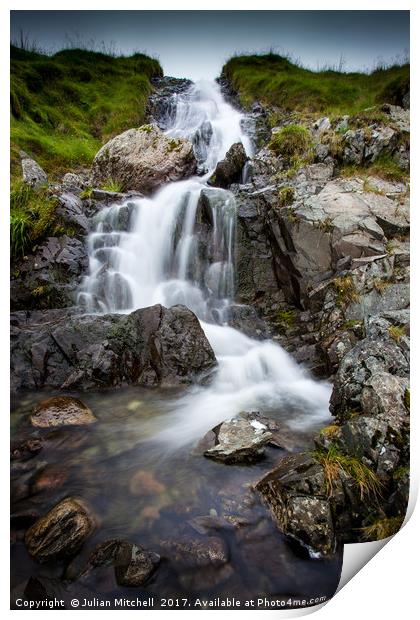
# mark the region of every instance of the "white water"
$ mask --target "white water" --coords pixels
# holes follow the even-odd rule
[[[244,410],[283,411],[291,427],[309,427],[328,417],[329,386],[314,380],[280,346],[269,341],[255,341],[225,324],[226,312],[234,298],[235,201],[233,195],[225,190],[208,188],[206,182],[217,164],[234,142],[242,141],[247,152],[251,152],[250,142],[241,129],[241,114],[223,100],[219,87],[215,82],[199,82],[186,93],[176,96],[176,115],[168,120],[167,134],[176,137],[187,137],[193,141],[204,176],[169,184],[150,198],[132,200],[103,210],[97,217],[96,229],[89,237],[90,270],[79,294],[79,303],[89,312],[125,312],[159,303],[167,307],[181,303],[196,313],[217,357],[219,366],[211,386],[193,388],[170,406],[160,438],[179,445],[196,440],[216,424]],[[197,217],[202,221],[199,199],[204,187],[210,200],[206,218],[212,223],[212,243],[203,247]],[[129,232],[120,231],[121,214],[131,212]]]

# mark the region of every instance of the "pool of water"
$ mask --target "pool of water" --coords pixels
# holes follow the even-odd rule
[[[160,607],[162,598],[177,597],[193,602],[199,597],[209,599],[234,597],[243,604],[247,600],[266,596],[268,600],[293,598],[308,599],[318,596],[331,597],[337,587],[341,570],[341,551],[329,560],[311,559],[306,552],[290,542],[277,530],[253,485],[285,452],[280,448],[267,447],[265,459],[253,465],[226,465],[204,458],[196,442],[176,442],[175,425],[173,445],[165,423],[180,395],[176,390],[153,390],[131,387],[113,391],[68,394],[81,398],[92,410],[99,421],[88,426],[53,429],[33,429],[29,422],[29,415],[34,405],[53,394],[45,391],[21,394],[13,400],[11,420],[12,442],[18,442],[29,437],[40,437],[44,443],[41,451],[27,461],[12,461],[12,603],[24,590],[32,577],[31,585],[42,583],[47,591],[68,600],[75,596],[111,601],[119,596],[141,599],[154,598],[154,607]],[[25,531],[25,513],[43,514],[66,496],[80,497],[90,506],[98,525],[94,533],[86,542],[79,556],[70,566],[64,564],[38,565],[27,554],[23,539]],[[159,568],[143,588],[124,588],[117,586],[111,569],[98,569],[81,581],[69,579],[97,544],[111,538],[125,539],[159,553],[162,558]],[[166,542],[188,538],[202,541],[215,536],[223,539],[229,553],[229,562],[221,567],[185,568],[173,561]],[[287,422],[290,411],[274,410],[269,412],[283,428],[288,450],[298,450],[309,446],[318,421],[311,427],[291,429]]]

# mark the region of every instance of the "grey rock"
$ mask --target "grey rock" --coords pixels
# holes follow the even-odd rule
[[[205,450],[204,456],[229,464],[243,462],[251,462],[259,459],[264,456],[264,446],[271,440],[272,436],[266,425],[261,422],[257,418],[239,415],[236,417],[225,421],[214,428],[211,432],[213,435],[210,441],[213,445]]]
[[[196,168],[196,160],[193,149],[193,145],[187,140],[170,138],[166,135],[155,125],[146,125],[136,129],[130,129],[112,139],[101,148],[94,158],[92,172],[94,185],[100,185],[110,179],[117,181],[122,184],[124,191],[134,190],[148,195],[165,183],[178,180],[193,174]]]
[[[46,174],[36,161],[28,156],[24,151],[20,151],[23,180],[24,182],[34,188],[39,188],[48,184],[48,179]]]

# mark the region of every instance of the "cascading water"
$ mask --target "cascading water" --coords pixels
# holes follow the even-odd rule
[[[170,413],[165,419],[165,430],[158,435],[162,439],[168,438],[172,446],[197,439],[214,425],[242,410],[285,410],[289,426],[310,425],[328,416],[329,386],[312,380],[281,347],[269,341],[254,341],[226,324],[226,312],[234,297],[235,198],[229,191],[209,187],[206,183],[215,167],[233,143],[241,141],[249,155],[251,151],[250,141],[241,129],[241,114],[224,101],[216,82],[202,82],[194,85],[185,93],[174,95],[175,100],[165,121],[167,135],[192,139],[203,176],[168,184],[150,198],[131,199],[103,210],[98,214],[95,231],[89,237],[90,270],[79,294],[79,303],[88,312],[125,312],[159,303],[165,306],[184,304],[196,313],[220,363],[211,386],[193,388],[170,406]],[[211,227],[212,243],[203,243],[202,226]]]

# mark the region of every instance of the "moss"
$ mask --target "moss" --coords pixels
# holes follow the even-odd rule
[[[284,333],[290,329],[294,327],[296,320],[296,315],[295,310],[291,309],[279,309],[276,313],[273,321],[276,325],[278,329],[281,333]]]
[[[355,284],[351,275],[334,278],[333,284],[336,292],[336,302],[339,307],[345,307],[352,303],[357,303],[359,300],[359,295],[356,290]]]
[[[290,206],[293,202],[295,197],[295,191],[293,187],[292,187],[287,186],[280,189],[278,196],[278,205],[282,208],[286,206]]]
[[[358,329],[363,326],[363,322],[358,320],[347,320],[343,325],[344,329]]]
[[[373,163],[366,165],[345,165],[340,167],[339,172],[339,176],[344,177],[351,177],[360,176],[364,177],[369,176],[375,176],[388,181],[399,182],[405,182],[409,180],[409,172],[401,168],[391,155],[387,154],[383,154]],[[372,187],[368,184],[364,186],[364,191],[375,191],[375,193],[380,193],[380,191],[373,189],[368,189]]]
[[[150,78],[163,74],[158,61],[141,54],[135,54],[129,57],[116,57],[86,50],[65,50],[51,56],[29,53],[11,46],[11,144],[12,174],[19,165],[18,151],[23,149],[32,155],[49,174],[55,175],[89,165],[102,143],[129,127],[137,127],[144,122],[148,97],[152,90]]]
[[[333,115],[355,114],[365,109],[384,102],[394,103],[393,99],[402,98],[403,90],[408,88],[410,68],[408,64],[376,70],[371,73],[345,73],[331,69],[316,72],[301,67],[287,58],[272,53],[263,55],[245,55],[232,57],[224,66],[222,72],[224,76],[238,93],[243,104],[248,105],[257,100],[267,105],[294,111]]]
[[[323,449],[318,449],[313,452],[313,456],[323,466],[328,496],[332,496],[337,485],[340,479],[340,473],[342,472],[350,476],[354,481],[357,487],[361,499],[368,497],[380,497],[382,485],[376,473],[356,457],[341,453],[337,447],[333,444],[327,450]]]

